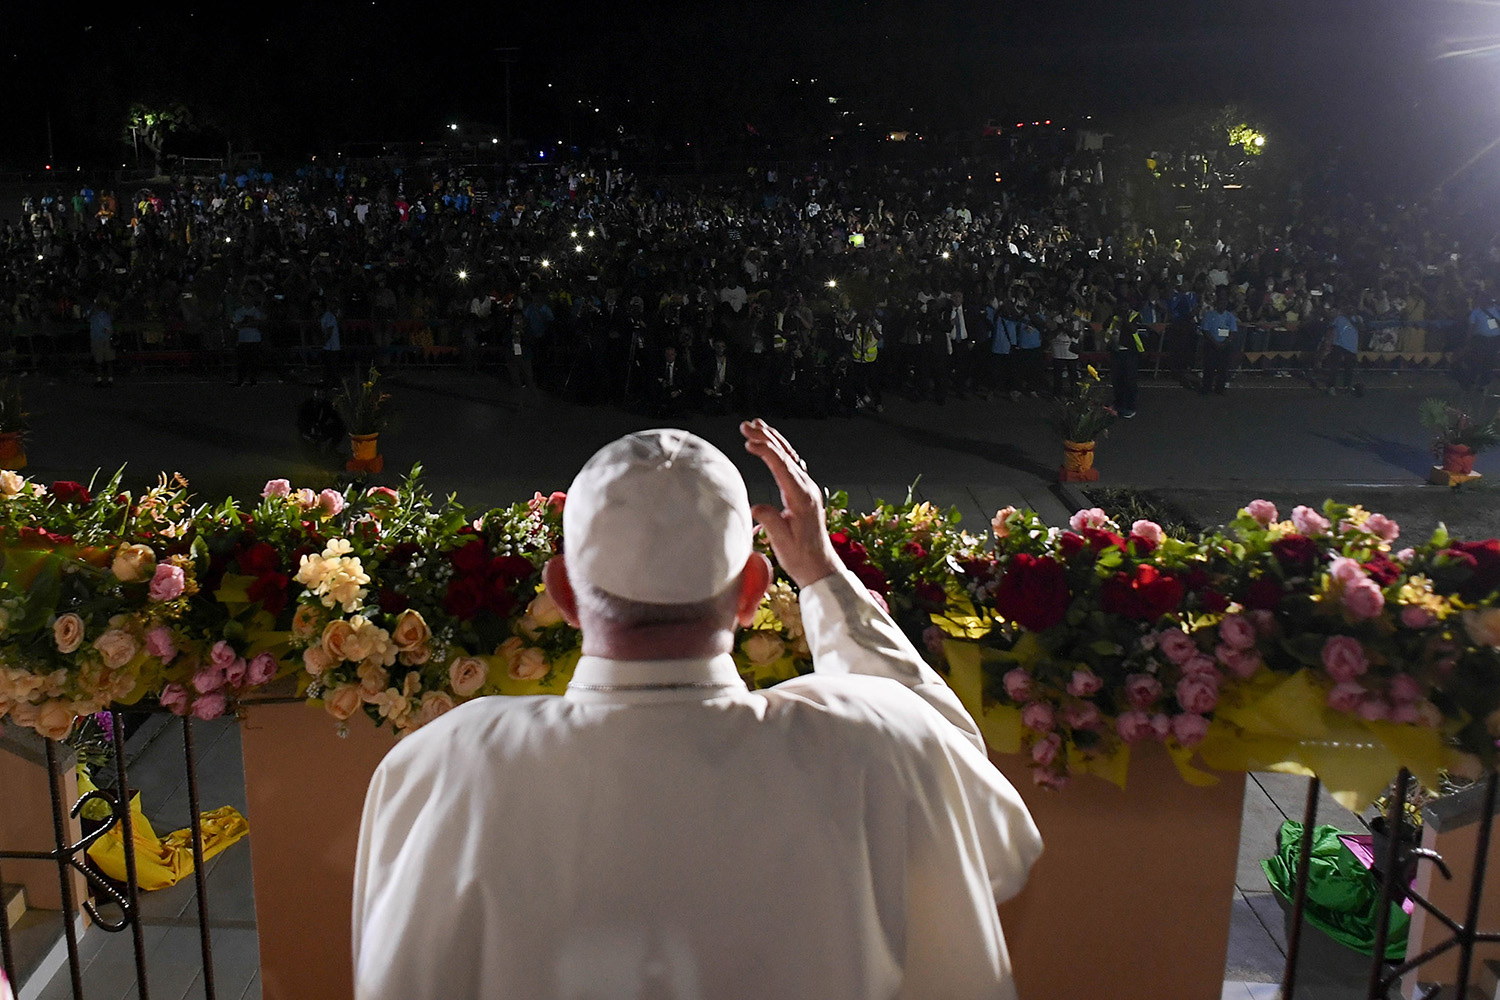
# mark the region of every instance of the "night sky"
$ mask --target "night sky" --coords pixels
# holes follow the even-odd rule
[[[625,132],[707,139],[751,126],[763,137],[820,127],[844,112],[874,128],[914,128],[932,136],[976,127],[987,119],[1098,115],[1104,122],[1191,105],[1234,103],[1281,134],[1355,145],[1363,155],[1406,158],[1454,169],[1500,134],[1500,53],[1442,56],[1500,43],[1500,3],[1480,0],[1187,0],[1151,3],[864,0],[764,0],[751,4],[669,2],[460,5],[332,0],[294,9],[270,5],[111,5],[109,16],[91,19],[74,6],[26,2],[8,5],[2,84],[14,110],[0,155],[0,168],[31,168],[48,152],[48,118],[59,163],[128,159],[121,123],[130,101],[181,101],[193,110],[213,141],[286,154],[327,150],[344,141],[438,139],[448,121],[504,124],[504,73],[496,50],[513,46],[513,133],[539,143],[562,138],[581,145]],[[1500,172],[1500,154],[1478,164]]]

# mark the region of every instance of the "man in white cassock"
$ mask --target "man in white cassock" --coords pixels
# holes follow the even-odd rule
[[[478,698],[401,741],[378,768],[365,805],[354,888],[353,955],[359,1000],[453,1000],[457,998],[871,1000],[878,998],[1015,998],[997,905],[1020,891],[1043,845],[1015,788],[988,762],[977,727],[958,699],[839,560],[826,532],[821,492],[786,439],[759,420],[742,425],[747,450],[770,467],[783,504],[750,506],[743,478],[729,459],[709,443],[681,430],[648,430],[611,442],[586,463],[569,490],[563,515],[566,552],[544,568],[545,587],[583,635],[583,655],[564,696]],[[770,564],[751,544],[758,520],[783,570],[796,582],[816,672],[763,691],[748,691],[731,658],[736,625],[749,625],[773,576]]]

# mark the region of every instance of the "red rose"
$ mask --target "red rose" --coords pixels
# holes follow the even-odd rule
[[[995,594],[995,609],[1002,617],[1030,631],[1041,632],[1063,621],[1071,599],[1063,565],[1050,557],[1035,557],[1028,553],[1018,553],[1006,565]]]
[[[1317,542],[1300,534],[1291,533],[1271,543],[1271,548],[1273,555],[1281,566],[1289,572],[1309,573],[1320,558],[1320,552]]]
[[[926,558],[927,552],[921,544],[915,541],[911,541],[904,544],[902,551],[916,559]]]
[[[1123,551],[1125,547],[1125,540],[1118,534],[1101,529],[1085,527],[1081,530],[1083,536],[1096,554],[1107,548],[1113,547]]]
[[[382,587],[378,596],[378,604],[383,613],[395,615],[409,608],[409,602],[403,594],[386,587]]]
[[[863,562],[858,565],[848,567],[856,576],[866,588],[884,597],[889,595],[889,584],[885,575],[881,570],[867,562]]]
[[[1388,587],[1401,577],[1404,568],[1381,553],[1377,553],[1367,562],[1361,565],[1371,578],[1382,587]]]
[[[1500,540],[1490,539],[1476,542],[1453,542],[1448,551],[1462,554],[1473,561],[1473,574],[1462,586],[1460,593],[1466,600],[1477,601],[1489,595],[1500,585]]]
[[[1070,531],[1063,531],[1060,536],[1058,545],[1059,549],[1064,558],[1070,558],[1080,552],[1087,546],[1082,536]]]
[[[74,540],[71,535],[57,534],[47,530],[22,526],[17,529],[17,545],[26,548],[47,548],[64,546],[71,544]]]
[[[1214,589],[1203,589],[1198,596],[1202,607],[1206,610],[1213,613],[1220,613],[1226,610],[1230,603],[1228,597]]]
[[[275,571],[279,564],[279,554],[274,546],[261,542],[250,546],[239,553],[237,560],[241,571],[249,575],[260,576]]]
[[[490,564],[489,570],[492,577],[504,582],[507,586],[528,579],[536,571],[530,560],[520,556],[501,556],[493,559]]]
[[[857,541],[853,541],[845,532],[835,532],[830,534],[835,550],[847,567],[852,570],[868,561],[868,554],[864,545]]]
[[[51,494],[60,503],[88,504],[92,499],[86,488],[76,481],[55,481],[51,488]]]
[[[486,606],[489,589],[482,578],[470,575],[457,577],[450,581],[443,599],[443,608],[445,612],[461,620],[471,620]]]
[[[1104,611],[1148,622],[1154,622],[1177,608],[1184,594],[1183,583],[1174,576],[1162,573],[1154,566],[1146,564],[1136,567],[1134,574],[1120,572],[1101,583],[1101,606]]]
[[[419,546],[411,542],[403,542],[393,546],[388,550],[385,561],[390,566],[400,568],[408,565],[419,550]]]
[[[511,584],[502,578],[493,582],[486,597],[486,607],[496,615],[502,617],[509,616],[515,608],[518,602],[510,588]]]
[[[1280,604],[1284,591],[1280,582],[1269,576],[1258,576],[1246,587],[1240,601],[1251,609],[1266,610],[1275,610]]]
[[[918,581],[914,587],[914,595],[918,604],[929,610],[936,610],[942,608],[946,603],[946,592],[941,585],[924,581]]]
[[[449,554],[450,560],[455,569],[461,574],[467,575],[480,572],[486,565],[489,559],[486,544],[480,539],[474,539],[463,546],[453,550]]]
[[[266,611],[272,615],[278,615],[286,606],[288,600],[287,589],[289,577],[282,573],[268,572],[258,577],[247,589],[247,597],[254,602],[259,602]]]

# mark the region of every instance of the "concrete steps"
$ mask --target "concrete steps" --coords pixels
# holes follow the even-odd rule
[[[25,888],[19,885],[5,884],[0,886],[0,909],[3,909],[5,922],[8,928],[14,928],[27,911]]]

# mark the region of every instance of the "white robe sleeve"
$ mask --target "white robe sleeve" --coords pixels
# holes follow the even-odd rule
[[[977,725],[944,679],[928,665],[890,616],[877,606],[862,583],[849,570],[841,570],[801,590],[800,597],[804,628],[817,674],[859,674],[890,678],[902,683],[931,705],[983,753],[987,750]]]

